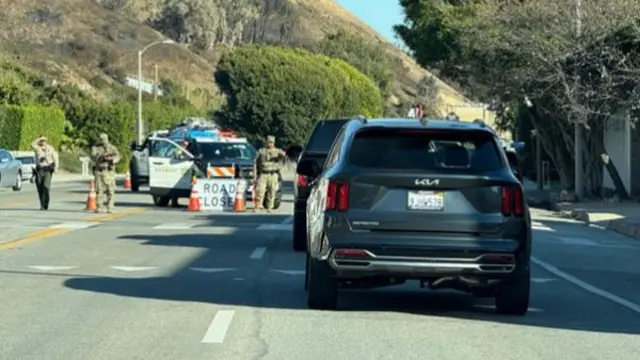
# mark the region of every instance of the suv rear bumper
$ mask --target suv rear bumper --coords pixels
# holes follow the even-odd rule
[[[404,238],[385,237],[384,242],[360,241],[351,241],[341,236],[339,241],[333,242],[328,238],[327,262],[339,278],[352,279],[381,276],[412,278],[437,278],[451,276],[468,276],[489,279],[500,279],[508,277],[519,267],[523,265],[528,266],[528,253],[518,240],[500,239],[482,240],[478,239],[410,237],[410,241]]]

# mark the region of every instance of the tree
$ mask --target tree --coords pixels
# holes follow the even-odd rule
[[[497,0],[454,2],[402,0],[405,11],[413,17],[397,30],[423,64],[435,64],[443,69],[456,68],[447,74],[468,86],[479,98],[504,104],[523,103],[526,97],[534,104],[530,109],[536,130],[544,140],[543,146],[555,165],[565,188],[572,187],[573,171],[573,123],[583,124],[588,129],[585,178],[588,192],[599,193],[602,176],[602,167],[599,157],[604,148],[602,136],[605,121],[612,113],[636,100],[637,73],[640,68],[635,41],[638,37],[635,23],[640,4],[630,0],[599,0],[583,3],[581,10],[581,35],[576,37],[576,0],[558,0],[550,3],[542,0],[512,1]],[[431,36],[430,40],[436,43],[436,55],[426,55],[427,49],[414,43],[419,36]],[[449,56],[451,65],[441,65],[448,60],[438,54]],[[438,19],[436,27],[428,25],[433,18]],[[432,30],[420,35],[420,31],[428,28]]]
[[[391,69],[391,60],[382,45],[367,41],[359,36],[346,33],[343,29],[338,32],[328,35],[316,45],[316,51],[323,54],[343,60],[353,66],[366,75],[373,79],[378,86],[385,100],[391,95],[392,88],[395,81],[395,76]]]

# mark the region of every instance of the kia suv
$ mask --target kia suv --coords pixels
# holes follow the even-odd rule
[[[481,297],[495,297],[496,310],[501,314],[524,315],[528,310],[530,285],[531,227],[529,210],[524,199],[522,186],[511,170],[508,160],[495,135],[483,124],[436,120],[379,119],[375,120],[352,120],[342,127],[321,171],[315,159],[300,160],[297,173],[316,179],[311,185],[306,211],[307,247],[306,282],[308,307],[315,309],[334,309],[338,306],[338,288],[370,288],[401,284],[409,280],[418,280],[420,287],[460,290]]]

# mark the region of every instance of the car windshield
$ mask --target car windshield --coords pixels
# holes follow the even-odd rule
[[[357,133],[352,143],[349,161],[352,165],[367,168],[418,171],[445,171],[482,172],[500,169],[503,165],[502,159],[499,153],[492,135],[482,131],[396,130],[365,130]]]
[[[28,157],[17,157],[16,159],[20,161],[23,164],[34,164],[34,158],[30,156],[26,156]]]
[[[197,153],[202,154],[203,158],[212,159],[218,159],[223,160],[232,159],[253,160],[256,155],[256,150],[250,143],[234,143],[213,142],[209,143],[197,143]]]

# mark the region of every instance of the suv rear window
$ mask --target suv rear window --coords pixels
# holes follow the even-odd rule
[[[311,136],[308,142],[305,150],[309,152],[317,152],[328,153],[341,128],[346,124],[347,120],[329,120],[318,123]]]
[[[485,131],[461,131],[380,129],[370,130],[364,129],[355,135],[350,149],[349,162],[353,165],[365,168],[379,169],[419,171],[447,171],[482,172],[496,170],[503,167],[503,162],[493,136]]]

